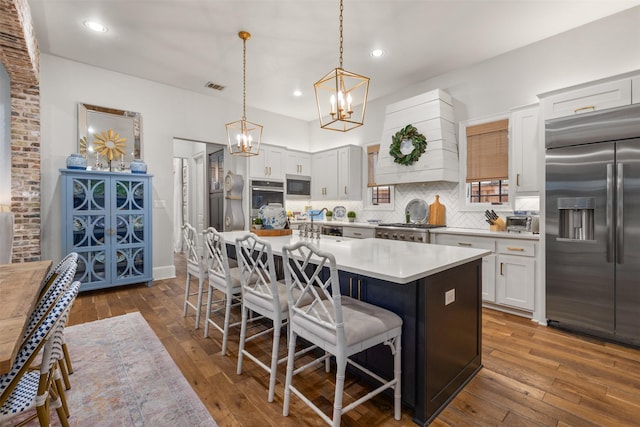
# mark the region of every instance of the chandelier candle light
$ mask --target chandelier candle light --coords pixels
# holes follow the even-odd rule
[[[250,32],[241,31],[237,34],[243,41],[243,112],[242,119],[238,121],[226,124],[226,128],[228,140],[228,147],[231,155],[248,156],[259,155],[259,148],[261,140],[263,126],[246,121],[246,42],[251,36]]]
[[[339,67],[334,69],[314,84],[315,93],[321,128],[345,132],[363,125],[370,78],[347,71],[343,69],[343,1],[340,0],[339,31]]]

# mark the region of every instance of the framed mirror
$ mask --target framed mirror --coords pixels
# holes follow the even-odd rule
[[[141,126],[141,117],[139,113],[79,103],[78,108],[78,153],[86,156],[88,165],[96,164],[96,155],[98,155],[100,163],[107,164],[109,152],[112,156],[113,165],[123,163],[127,169],[133,159],[142,159]]]

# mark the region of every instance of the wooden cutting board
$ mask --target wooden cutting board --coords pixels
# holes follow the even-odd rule
[[[435,202],[429,206],[429,214],[428,223],[435,225],[445,225],[445,206],[439,202],[439,195],[435,195]]]

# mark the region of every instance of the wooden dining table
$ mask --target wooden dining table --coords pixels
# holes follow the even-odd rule
[[[0,265],[0,375],[8,373],[20,349],[24,333],[26,329],[29,317],[35,306],[46,275],[52,264],[51,260],[38,261]]]

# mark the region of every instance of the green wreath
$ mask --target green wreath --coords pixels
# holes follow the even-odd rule
[[[389,154],[394,157],[394,162],[407,166],[415,163],[426,150],[427,142],[425,136],[419,133],[417,129],[413,125],[409,124],[395,134],[392,138]],[[409,154],[403,154],[401,150],[402,142],[406,140],[412,141],[413,149]]]

